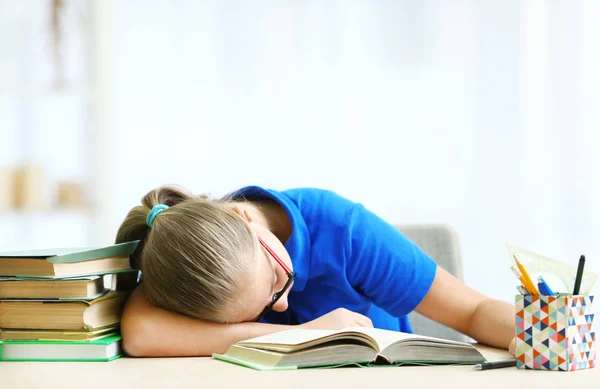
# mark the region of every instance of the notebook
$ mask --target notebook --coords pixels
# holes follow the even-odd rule
[[[140,241],[132,241],[99,248],[63,248],[0,253],[0,276],[43,277],[53,278],[112,273],[130,269],[129,257],[135,250]]]
[[[120,334],[113,336],[90,342],[56,341],[4,341],[0,342],[0,361],[75,361],[79,362],[86,361],[93,362],[110,361],[122,357],[121,338]]]
[[[354,365],[365,367],[381,365],[396,366],[408,364],[426,365],[445,364],[475,364],[485,362],[485,358],[472,344],[387,330],[368,328],[348,328],[339,331],[294,329],[275,333],[239,342],[231,346],[225,354],[213,354],[213,358],[260,370],[276,370]]]

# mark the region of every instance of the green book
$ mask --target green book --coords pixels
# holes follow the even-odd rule
[[[214,353],[213,358],[258,370],[287,370],[292,369],[334,367],[353,365],[364,367],[412,365],[475,364],[485,362],[485,358],[471,343],[459,342],[437,338],[380,329],[356,327],[337,331],[329,330],[311,330],[297,329],[279,332],[239,342],[231,346],[225,354]]]
[[[88,342],[74,341],[0,341],[0,361],[65,361],[88,362],[102,362],[111,361],[122,356],[121,335],[112,336]]]
[[[106,274],[130,270],[129,257],[136,249],[140,241],[132,241],[103,247],[87,248],[61,248],[0,253],[0,276],[59,278],[99,274]]]

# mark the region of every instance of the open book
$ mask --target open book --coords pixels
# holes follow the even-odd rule
[[[279,332],[239,342],[231,346],[225,354],[213,354],[214,358],[261,370],[291,369],[317,367],[330,367],[346,365],[358,365],[362,366],[416,364],[422,365],[445,364],[475,364],[485,362],[484,356],[471,344],[412,334],[372,328],[349,328],[338,331],[328,330],[307,330],[297,329]]]

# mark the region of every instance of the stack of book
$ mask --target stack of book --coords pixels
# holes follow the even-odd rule
[[[131,269],[129,258],[137,246],[138,240],[110,246],[90,249],[57,249],[0,253],[0,361],[109,361],[122,356],[119,325],[125,301],[138,282],[138,271]]]

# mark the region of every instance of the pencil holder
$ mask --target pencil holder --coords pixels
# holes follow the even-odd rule
[[[515,323],[516,327],[516,367],[524,369],[570,371],[593,368],[595,364],[595,333],[593,329],[594,309],[593,304],[595,296],[589,295],[541,296],[533,295],[517,295]]]

